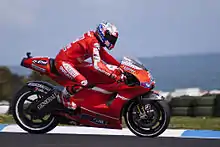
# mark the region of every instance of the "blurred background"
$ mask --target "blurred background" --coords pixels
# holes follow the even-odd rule
[[[220,0],[214,0],[138,0],[134,1],[128,0],[91,0],[67,0],[63,1],[45,0],[37,0],[33,1],[27,0],[0,0],[0,52],[0,100],[6,100],[1,103],[7,112],[8,105],[15,92],[28,80],[46,80],[52,82],[47,77],[43,77],[38,74],[20,66],[20,62],[27,52],[31,52],[35,56],[44,56],[55,57],[62,47],[76,39],[89,30],[93,30],[103,20],[108,21],[116,25],[119,31],[119,38],[114,50],[109,53],[119,60],[124,56],[132,56],[138,58],[152,73],[156,81],[156,89],[166,96],[170,100],[174,97],[178,97],[186,95],[195,97],[213,94],[218,95],[220,87],[220,28]],[[211,100],[215,104],[215,97]],[[214,113],[211,107],[210,113]]]

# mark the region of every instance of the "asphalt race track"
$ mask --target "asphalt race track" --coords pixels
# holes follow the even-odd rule
[[[198,147],[219,147],[220,145],[220,140],[218,139],[199,139],[179,138],[143,138],[128,136],[124,136],[94,135],[79,135],[51,134],[37,135],[22,133],[0,133],[0,141],[1,147],[143,147]]]

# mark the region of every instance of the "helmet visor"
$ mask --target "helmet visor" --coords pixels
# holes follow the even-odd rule
[[[117,37],[109,34],[109,32],[107,32],[105,36],[105,37],[111,44],[115,45],[116,41],[117,41]]]

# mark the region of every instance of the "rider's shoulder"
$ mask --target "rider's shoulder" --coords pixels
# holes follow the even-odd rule
[[[95,34],[94,31],[87,31],[89,32],[85,33],[85,37],[87,41],[87,42],[91,48],[95,48],[100,49],[101,47],[101,46],[96,37],[95,38]]]
[[[92,38],[90,39],[95,38],[95,36],[95,34],[94,36],[95,32],[91,30],[92,31],[88,31],[84,33],[84,36],[87,38]]]
[[[89,31],[85,33],[84,34],[84,38],[87,42],[87,43],[91,44],[97,42],[98,44],[98,42],[95,36],[93,31]]]

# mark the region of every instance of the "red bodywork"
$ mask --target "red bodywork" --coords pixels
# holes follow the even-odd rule
[[[67,117],[74,120],[78,120],[82,124],[90,126],[97,127],[117,129],[122,129],[121,122],[121,112],[124,105],[129,100],[143,94],[148,92],[151,88],[145,88],[142,86],[136,86],[130,87],[122,83],[117,83],[112,79],[97,71],[93,67],[90,63],[86,63],[77,67],[78,71],[85,76],[90,84],[95,84],[95,88],[89,89],[85,89],[79,92],[71,98],[71,101],[74,101],[77,105],[81,107],[81,115],[74,116],[70,116],[66,114],[62,114]],[[72,85],[73,81],[71,81],[52,72],[51,69],[54,63],[50,63],[50,57],[32,57],[30,58],[25,58],[22,62],[22,66],[26,67],[39,72],[40,73],[46,75],[58,83],[63,86]],[[149,73],[145,70],[140,70],[129,67],[125,65],[121,64],[121,68],[137,76],[140,80],[150,82],[151,78]],[[108,105],[107,103],[111,98],[117,92],[116,98]]]

